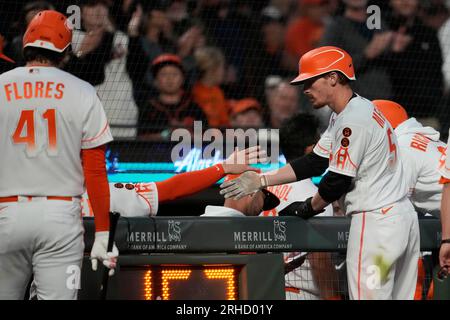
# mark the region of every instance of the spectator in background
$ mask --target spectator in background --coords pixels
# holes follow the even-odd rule
[[[194,55],[199,73],[199,80],[194,86],[192,91],[194,102],[200,106],[207,118],[209,127],[225,127],[229,126],[229,121],[227,103],[223,91],[220,86],[224,78],[225,66],[225,58],[223,54],[218,48],[210,47],[205,47],[197,50]]]
[[[207,0],[205,1],[200,1],[197,7],[198,16],[204,25],[207,33],[206,36],[211,44],[221,49],[226,57],[227,62],[224,80],[222,87],[227,97],[236,99],[243,98],[242,92],[245,92],[248,84],[244,82],[245,62],[255,57],[251,54],[254,42],[252,40],[257,38],[259,30],[258,25],[258,21],[255,17],[255,11],[254,7],[259,6],[257,1],[227,0]]]
[[[91,0],[84,2],[81,6],[81,18],[82,30],[74,30],[73,35],[72,46],[73,54],[65,66],[64,70],[71,73],[95,86],[104,82],[105,78],[105,65],[111,60],[115,28],[109,16],[109,11],[108,2],[104,0]]]
[[[424,25],[418,17],[418,0],[389,0],[392,12],[387,21],[393,34],[392,40],[389,69],[394,91],[394,100],[398,103],[407,107],[408,114],[413,117],[420,118],[422,123],[428,123],[436,128],[440,125],[436,121],[430,122],[425,119],[435,116],[440,112],[439,105],[443,92],[442,57],[440,46],[436,31]]]
[[[420,4],[419,16],[425,25],[437,31],[439,30],[449,17],[449,11],[445,4],[445,0],[422,0]]]
[[[113,37],[113,43],[110,61],[105,64],[105,78],[104,82],[96,86],[98,95],[103,104],[114,138],[135,138],[137,133],[136,127],[138,118],[138,109],[133,97],[132,83],[126,70],[126,61],[128,53],[128,45],[129,39],[127,34],[116,28]],[[121,12],[118,16],[126,15],[126,12]],[[119,18],[119,23],[123,19]],[[118,22],[114,21],[114,25]],[[123,1],[124,5],[127,2]]]
[[[307,52],[315,48],[319,45],[324,29],[325,21],[328,14],[327,10],[328,0],[298,0],[298,8],[299,16],[290,22],[287,27],[284,41],[286,65],[290,71],[297,71],[298,67],[298,61],[301,56]]]
[[[152,62],[151,69],[155,80],[155,84],[158,94],[154,97],[150,98],[147,102],[139,111],[139,124],[138,128],[139,138],[144,139],[169,139],[171,129],[182,127],[192,129],[195,120],[204,121],[206,120],[205,116],[202,111],[192,100],[190,93],[183,90],[184,78],[184,69],[181,63],[180,57],[172,54],[164,54],[159,56]]]
[[[271,95],[268,96],[268,121],[266,121],[269,127],[274,128],[280,128],[283,122],[291,118],[299,112],[299,97],[298,90],[287,81],[282,81],[274,90]]]
[[[233,102],[231,105],[231,114],[230,112],[231,126],[234,128],[259,128],[263,127],[263,120],[261,107],[257,100],[252,98],[246,98]]]
[[[354,85],[355,92],[370,99],[381,97],[388,99],[392,96],[392,88],[387,66],[386,54],[388,53],[393,36],[392,32],[385,30],[382,23],[382,30],[370,29],[367,26],[367,0],[344,0],[345,8],[343,16],[338,16],[326,27],[321,44],[336,46],[345,50],[352,56],[355,69],[358,75],[358,80]]]
[[[176,51],[172,30],[172,26],[164,11],[163,7],[158,7],[151,8],[149,12],[144,12],[141,6],[138,5],[128,25],[129,45],[128,43],[127,70],[129,75],[133,83],[133,94],[138,105],[144,104],[148,97],[149,93],[154,95],[153,88],[153,77],[149,66],[154,59],[165,52],[175,53]]]
[[[55,10],[52,4],[46,1],[34,1],[27,3],[23,6],[18,21],[14,24],[19,33],[11,42],[9,50],[11,54],[11,58],[16,62],[18,66],[22,66],[26,64],[25,63],[22,51],[23,46],[22,41],[23,36],[26,29],[29,23],[32,19],[39,11],[46,10]]]
[[[273,75],[284,76],[288,75],[286,71],[282,66],[283,56],[283,48],[284,46],[283,39],[285,31],[285,23],[281,13],[275,6],[267,6],[262,11],[260,17],[261,23],[258,36],[250,40],[252,44],[249,49],[245,63],[245,70],[243,75],[244,79],[243,82],[246,86],[245,93],[251,96],[257,97],[259,100],[263,100],[264,96],[263,88],[260,84],[265,82],[267,77]]]

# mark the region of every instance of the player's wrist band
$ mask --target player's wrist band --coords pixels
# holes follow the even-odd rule
[[[264,175],[263,174],[260,178],[261,187],[264,188],[268,186],[267,177]]]
[[[445,239],[441,240],[441,245],[444,244],[450,244],[450,238]]]

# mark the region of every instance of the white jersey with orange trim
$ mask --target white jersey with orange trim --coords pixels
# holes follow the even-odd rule
[[[439,140],[441,134],[431,127],[424,127],[414,118],[410,118],[402,123],[394,130],[397,137],[401,156],[400,158],[404,168],[404,173],[410,189],[409,195],[412,202],[418,212],[424,213],[429,213],[437,217],[440,217],[440,206],[442,195],[442,186],[439,182],[441,176],[440,171],[444,167],[447,145],[443,142]]]
[[[445,165],[440,168],[440,172],[442,177],[443,178],[441,182],[446,183],[450,182],[450,157],[447,157],[446,155],[444,164]],[[449,130],[449,136],[448,140],[447,145],[450,143],[450,128]]]
[[[344,209],[347,214],[380,209],[401,200],[407,195],[408,187],[404,176],[402,167],[399,162],[399,156],[397,140],[392,128],[370,101],[359,96],[354,96],[341,113],[332,115],[328,128],[314,148],[314,152],[320,156],[329,158],[329,171],[352,177],[353,183],[351,190],[344,196]]]
[[[4,133],[0,138],[2,152],[0,170],[0,197],[22,195],[31,196],[81,196],[84,192],[84,178],[80,155],[81,149],[91,149],[110,142],[112,138],[105,113],[95,90],[90,84],[54,67],[20,67],[0,75],[0,126]]]
[[[291,272],[285,275],[285,284],[287,288],[293,288],[299,290],[286,291],[286,300],[314,300],[320,298],[318,288],[314,281],[310,264],[307,258],[302,265]],[[265,216],[278,216],[278,212],[295,201],[303,201],[312,196],[317,192],[317,188],[310,179],[303,180],[288,184],[268,187],[267,189],[274,194],[280,199],[280,204],[275,208],[269,211],[265,211],[260,215]],[[290,252],[284,254],[285,264],[295,259],[299,258],[308,253],[302,252]],[[331,205],[326,207],[324,212],[317,216],[333,216],[333,210]]]
[[[115,211],[120,213],[124,217],[136,217],[155,216],[158,211],[158,192],[156,184],[153,182],[148,183],[109,183],[110,195],[110,211]],[[93,216],[91,206],[86,192],[82,198],[82,216]]]

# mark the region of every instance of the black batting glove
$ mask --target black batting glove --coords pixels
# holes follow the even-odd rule
[[[300,217],[304,219],[308,219],[312,217],[325,211],[324,209],[317,211],[314,210],[311,205],[312,197],[311,197],[303,201],[294,202],[282,210],[277,214],[280,216],[295,216]]]

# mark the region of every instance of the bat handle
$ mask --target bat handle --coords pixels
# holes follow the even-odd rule
[[[107,252],[111,252],[113,248],[114,241],[116,230],[117,224],[120,217],[120,214],[117,212],[109,212],[110,224],[110,228],[107,247]]]
[[[107,252],[111,252],[113,248],[116,229],[120,215],[118,212],[111,212],[109,213],[110,223],[110,228],[107,247]],[[108,268],[104,267],[104,268],[101,287],[100,292],[100,300],[106,300],[106,296],[108,284],[109,274],[108,276],[109,271]]]

